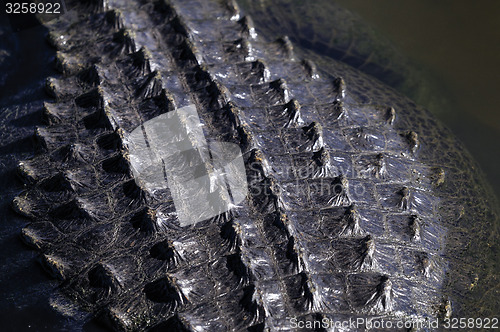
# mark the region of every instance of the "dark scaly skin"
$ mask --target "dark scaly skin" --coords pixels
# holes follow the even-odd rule
[[[47,80],[47,89],[56,99],[45,105],[44,116],[49,125],[36,131],[41,154],[20,164],[20,172],[29,189],[14,200],[14,208],[34,221],[23,230],[23,239],[41,250],[41,264],[62,281],[60,291],[63,296],[52,299],[53,306],[69,316],[68,303],[75,303],[116,329],[135,330],[154,326],[168,330],[196,330],[291,329],[290,317],[311,320],[369,317],[395,320],[446,315],[448,300],[455,314],[488,316],[498,307],[496,266],[486,266],[497,249],[497,212],[492,209],[494,199],[467,152],[428,113],[376,81],[344,65],[307,54],[322,70],[295,53],[286,39],[270,43],[255,35],[249,18],[240,17],[234,5],[208,1],[174,1],[170,3],[109,3],[105,12],[98,6],[79,7],[80,18],[69,15],[47,25],[51,40],[58,50],[57,65],[64,75]],[[233,213],[186,228],[178,227],[169,191],[149,195],[132,179],[124,137],[146,120],[190,103],[196,104],[207,138],[238,143],[244,154],[249,185],[249,198]]]

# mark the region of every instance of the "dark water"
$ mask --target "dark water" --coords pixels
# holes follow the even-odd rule
[[[444,0],[440,1],[422,0],[380,0],[374,1],[352,0],[337,0],[341,5],[355,12],[387,37],[407,56],[427,71],[443,90],[435,91],[448,99],[450,107],[446,110],[432,109],[454,132],[479,162],[499,197],[500,195],[500,174],[498,167],[500,160],[500,96],[499,89],[500,67],[500,1]]]

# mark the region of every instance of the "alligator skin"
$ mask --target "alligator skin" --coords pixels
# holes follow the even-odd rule
[[[52,297],[52,306],[70,317],[73,303],[113,329],[178,331],[294,330],[291,316],[303,321],[340,320],[363,317],[395,320],[469,314],[491,315],[498,307],[498,290],[495,267],[486,266],[497,247],[497,212],[474,162],[455,139],[426,112],[377,81],[332,60],[319,68],[310,60],[301,60],[286,37],[270,42],[265,40],[232,1],[173,0],[168,2],[128,1],[88,1],[56,21],[48,22],[49,40],[57,50],[56,64],[62,75],[47,79],[46,90],[55,100],[44,104],[43,113],[47,126],[36,129],[39,154],[19,163],[19,173],[28,188],[13,200],[14,210],[33,220],[22,232],[23,240],[41,251],[40,262],[49,273],[60,279],[59,296]],[[132,176],[126,136],[156,116],[190,104],[196,105],[206,138],[239,144],[243,153],[249,189],[247,199],[229,213],[184,228],[179,225],[169,190],[148,191]]]

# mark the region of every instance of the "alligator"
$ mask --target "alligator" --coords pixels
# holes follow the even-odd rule
[[[98,321],[113,330],[188,331],[255,331],[300,330],[308,323],[318,331],[329,328],[322,323],[362,319],[366,324],[345,330],[370,330],[369,319],[395,323],[462,317],[494,317],[498,312],[498,213],[496,200],[478,167],[461,144],[431,114],[391,88],[345,64],[296,49],[287,37],[267,39],[233,0],[161,0],[99,1],[89,0],[72,4],[75,9],[46,24],[50,44],[56,49],[55,65],[61,74],[46,79],[45,90],[52,100],[43,103],[42,116],[46,125],[35,128],[36,154],[18,163],[18,174],[26,188],[11,202],[14,210],[31,221],[20,233],[24,242],[40,251],[39,261],[46,271],[61,282],[49,302],[63,317],[73,317],[78,310],[90,312],[89,320]],[[163,144],[148,138],[151,121],[187,108],[196,109],[198,130],[209,140],[236,144],[240,149],[249,189],[244,199],[219,214],[190,224],[181,221],[172,186],[144,182],[138,171],[148,153],[156,154]],[[145,155],[134,154],[134,133],[143,133]],[[192,155],[179,154],[177,163],[188,165],[193,162]],[[201,190],[196,193],[201,202],[213,192]],[[205,160],[197,165],[206,173],[211,167]]]

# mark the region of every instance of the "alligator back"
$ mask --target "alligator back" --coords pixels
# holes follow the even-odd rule
[[[50,41],[57,49],[56,65],[63,75],[47,79],[46,89],[55,101],[43,104],[46,127],[37,128],[38,155],[19,164],[19,173],[29,188],[13,200],[15,210],[33,220],[22,232],[23,240],[41,250],[40,263],[54,276],[61,279],[60,296],[53,296],[52,306],[70,316],[72,302],[118,330],[139,330],[151,327],[166,330],[294,330],[298,321],[344,320],[355,317],[392,320],[430,318],[457,313],[474,314],[479,306],[485,316],[499,298],[483,291],[494,283],[495,267],[486,266],[497,249],[497,213],[476,166],[458,142],[426,112],[381,83],[339,63],[317,59],[318,67],[310,60],[299,57],[286,37],[270,42],[262,38],[249,17],[243,16],[233,2],[181,0],[165,2],[132,1],[84,2],[58,20],[47,23]],[[161,145],[146,135],[147,122],[194,104],[204,136],[212,140],[237,144],[241,149],[248,186],[248,196],[231,210],[189,226],[180,222],[171,187],[146,185],[136,174],[142,160],[137,161],[129,138],[138,128],[144,132],[144,149],[154,154]],[[195,193],[202,200],[213,193],[209,190]],[[180,156],[179,163],[189,165],[189,156]],[[200,164],[206,172],[211,166]]]

